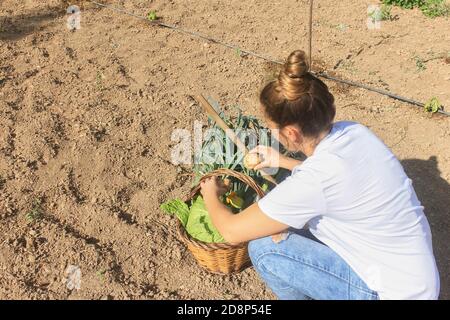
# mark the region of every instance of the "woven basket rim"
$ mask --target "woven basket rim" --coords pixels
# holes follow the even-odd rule
[[[206,174],[200,179],[199,184],[192,189],[189,195],[185,201],[189,201],[199,192],[200,188],[200,182],[206,179],[211,177],[224,176],[232,176],[240,180],[250,186],[261,198],[265,195],[264,191],[256,183],[253,178],[249,176],[239,172],[233,170],[222,168],[210,172]],[[205,242],[195,239],[188,234],[185,229],[181,223],[177,218],[177,230],[180,237],[184,242],[188,242],[193,245],[199,248],[206,250],[233,249],[241,248],[248,245],[248,241],[243,242],[239,243],[230,243],[226,242],[222,243],[209,243]]]

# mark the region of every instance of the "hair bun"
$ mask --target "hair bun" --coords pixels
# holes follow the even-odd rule
[[[281,70],[278,77],[278,90],[283,94],[286,99],[291,100],[295,100],[308,91],[310,86],[311,79],[312,78],[308,77],[309,65],[306,60],[306,55],[304,51],[300,50],[294,50],[289,56],[284,66],[284,69]]]
[[[292,78],[298,78],[303,76],[308,73],[310,67],[307,61],[305,52],[301,50],[294,50],[289,56],[285,64],[284,69],[284,73],[288,76]]]

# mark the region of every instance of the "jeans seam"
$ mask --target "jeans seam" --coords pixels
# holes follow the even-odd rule
[[[305,296],[306,300],[314,300],[304,292],[296,289],[289,285],[285,286],[287,287],[279,288],[281,290],[291,289],[297,291],[304,296]],[[273,277],[278,278],[276,274],[275,274],[270,270],[263,266],[265,265],[258,263],[258,267],[262,269],[264,269],[265,272],[270,273]]]
[[[279,288],[279,290],[285,290],[289,289],[297,291],[304,296],[306,300],[313,300],[312,298],[305,293],[289,285],[285,286],[287,287]],[[272,271],[266,268],[265,268],[263,264],[257,263],[259,268],[264,269],[265,272],[270,273],[273,277],[278,278]]]
[[[351,289],[350,284],[351,286],[350,281],[348,281],[348,286],[347,291],[348,289],[347,293],[348,295],[347,299],[350,300],[351,292],[350,294]],[[348,268],[348,277],[350,280],[350,268]]]
[[[262,254],[261,254],[257,257],[256,262],[259,267],[260,264],[260,260],[263,256],[271,254],[275,254],[295,260],[295,261],[303,263],[311,267],[313,267],[325,272],[326,272],[335,277],[341,280],[345,281],[350,285],[357,289],[362,291],[367,294],[369,294],[373,296],[377,296],[377,293],[374,293],[373,290],[369,291],[365,288],[360,288],[362,287],[358,286],[353,282],[349,279],[346,279],[334,273],[330,270],[322,267],[311,262],[300,258],[287,255],[281,252],[271,250]]]
[[[258,263],[257,263],[259,268],[264,270],[266,272],[270,273],[273,277],[277,278],[277,276],[270,270],[264,267],[262,264]],[[288,285],[286,287],[280,288],[280,290],[293,289],[295,288],[293,288]]]

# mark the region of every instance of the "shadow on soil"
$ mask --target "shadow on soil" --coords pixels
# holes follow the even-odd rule
[[[432,231],[433,241],[433,248],[439,270],[441,287],[440,299],[450,300],[450,272],[449,268],[450,262],[450,248],[448,244],[450,241],[450,185],[446,180],[441,177],[441,173],[438,167],[438,162],[436,157],[432,155],[428,160],[408,159],[401,161],[406,173],[413,181],[413,185],[420,201],[425,208],[425,213],[429,222]]]
[[[36,32],[41,31],[57,22],[61,22],[55,20],[67,14],[65,10],[62,6],[60,7],[51,7],[46,9],[34,10],[27,13],[14,16],[0,16],[0,40],[9,41],[17,41],[30,34]]]

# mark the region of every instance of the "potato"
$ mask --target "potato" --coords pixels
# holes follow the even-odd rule
[[[262,160],[260,156],[258,154],[254,153],[247,153],[244,158],[243,163],[246,168],[251,170],[255,168]]]

